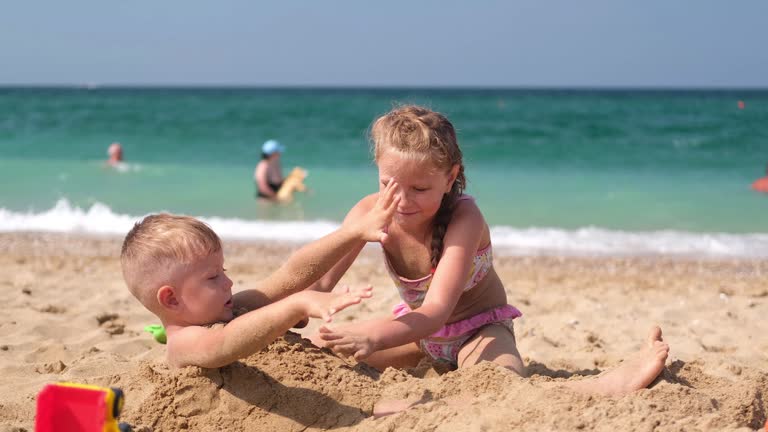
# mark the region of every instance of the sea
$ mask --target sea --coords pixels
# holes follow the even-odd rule
[[[475,197],[492,231],[494,248],[511,254],[638,255],[678,255],[698,257],[768,258],[768,195],[752,191],[749,184],[766,173],[768,162],[768,90],[401,88],[141,88],[76,87],[0,87],[0,232],[41,231],[123,235],[146,214],[164,211],[201,217],[226,239],[306,242],[336,229],[349,209],[362,197],[377,190],[377,173],[366,132],[374,118],[401,104],[419,104],[444,113],[455,126],[464,157],[469,194]],[[292,203],[275,204],[255,199],[253,175],[263,141],[275,138],[287,148],[282,159],[285,172],[297,165],[308,170],[306,193],[298,193]],[[116,169],[105,166],[107,146],[118,141],[124,147],[125,163]]]

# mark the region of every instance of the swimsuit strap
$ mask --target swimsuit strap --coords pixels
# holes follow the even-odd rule
[[[398,275],[392,267],[391,263],[384,252],[386,267],[402,299],[412,307],[416,308],[420,306],[424,299],[432,281],[433,272],[418,279],[408,279]],[[463,288],[463,291],[467,291],[473,288],[485,277],[492,267],[492,247],[490,243],[488,245],[478,250],[473,258],[472,264],[469,275]]]
[[[418,307],[422,302],[431,283],[432,277],[436,269],[432,268],[429,274],[416,279],[410,279],[400,276],[393,267],[386,252],[382,248],[387,269],[403,300],[413,307]],[[492,247],[490,241],[489,244],[477,250],[472,262],[470,273],[463,290],[467,291],[475,287],[485,276],[492,267]],[[464,194],[457,198],[457,201],[476,200],[472,196]]]

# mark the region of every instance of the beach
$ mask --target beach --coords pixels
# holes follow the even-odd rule
[[[521,309],[524,315],[515,321],[516,340],[531,377],[524,379],[488,362],[457,371],[444,371],[425,361],[414,369],[379,371],[315,347],[301,336],[311,334],[320,324],[314,321],[306,328],[286,335],[264,350],[230,366],[212,370],[191,367],[171,371],[164,362],[164,349],[142,327],[159,322],[130,295],[123,283],[119,263],[121,236],[17,232],[0,234],[0,358],[0,432],[34,430],[35,396],[47,382],[66,381],[122,388],[127,398],[121,419],[140,431],[298,431],[307,430],[376,431],[538,430],[657,431],[758,430],[765,423],[768,404],[768,259],[694,259],[661,255],[621,256],[495,255],[494,266],[505,285],[510,303]],[[550,384],[596,375],[616,365],[641,346],[650,327],[658,324],[672,348],[663,373],[650,387],[620,398],[584,396]],[[226,266],[236,291],[256,286],[259,280],[278,267],[301,242],[224,240]],[[398,299],[386,272],[378,247],[367,247],[340,283],[374,286],[374,297],[335,316],[336,323],[387,316]],[[376,400],[413,397],[426,402],[399,414],[374,420],[370,413]],[[450,397],[460,397],[462,404],[452,403]]]
[[[768,3],[706,4],[692,2],[639,8],[629,3],[561,3],[556,9],[540,2],[351,4],[335,9],[324,3],[157,3],[149,14],[143,4],[49,3],[44,14],[30,2],[6,6],[0,103],[0,432],[33,432],[52,395],[70,392],[59,408],[78,414],[88,409],[70,394],[87,393],[100,405],[91,416],[108,418],[103,432],[343,431],[490,432],[547,431],[768,432],[768,188],[768,124],[768,56],[758,54],[768,36]],[[366,244],[337,286],[339,296],[306,293],[227,324],[222,322],[255,306],[261,284],[301,247],[333,233],[340,243],[316,248],[347,269],[350,242],[376,238],[386,245]],[[208,226],[223,243],[224,273],[218,251],[191,264],[184,250],[195,256],[215,236],[196,225],[202,245],[164,223],[146,232],[186,264],[183,276],[133,230],[139,221],[161,213],[191,217]],[[428,357],[413,367],[380,370],[312,343],[343,350],[386,351],[368,359],[374,365],[410,365],[420,352],[392,345],[422,341],[423,350],[471,364],[477,357],[494,361],[454,368]],[[303,314],[322,315],[357,287],[367,296],[371,285],[373,296],[334,314],[332,322],[300,320]],[[277,275],[315,275],[326,267],[315,253]],[[148,311],[127,289],[119,262],[123,239],[133,231],[126,253],[130,287],[158,316]],[[159,267],[173,277],[172,288],[153,286]],[[224,367],[173,369],[166,360],[169,346],[173,363]],[[53,430],[69,429],[58,410]],[[144,289],[158,289],[157,302],[146,298]],[[406,305],[415,312],[392,323]],[[160,315],[172,332],[167,346]],[[319,286],[339,278],[331,269]],[[163,262],[146,266],[148,255]]]

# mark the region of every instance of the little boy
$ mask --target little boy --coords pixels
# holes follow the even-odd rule
[[[197,366],[215,369],[259,351],[297,323],[309,317],[322,318],[329,322],[333,314],[372,295],[370,287],[339,293],[327,293],[303,290],[315,282],[352,249],[368,241],[383,241],[387,236],[382,230],[388,225],[397,206],[396,185],[390,185],[375,208],[358,225],[347,223],[332,233],[299,249],[276,271],[261,283],[258,289],[245,290],[232,296],[232,282],[225,274],[222,245],[217,235],[206,225],[195,218],[165,214],[150,215],[137,223],[127,235],[122,246],[121,263],[124,279],[131,293],[149,310],[159,317],[167,332],[167,360],[172,367]],[[234,311],[242,307],[252,310],[236,317]]]

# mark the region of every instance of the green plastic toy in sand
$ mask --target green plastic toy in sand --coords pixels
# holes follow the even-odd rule
[[[159,343],[166,344],[167,339],[165,330],[163,326],[158,324],[148,325],[148,326],[144,327],[144,330],[152,334],[154,339]]]

